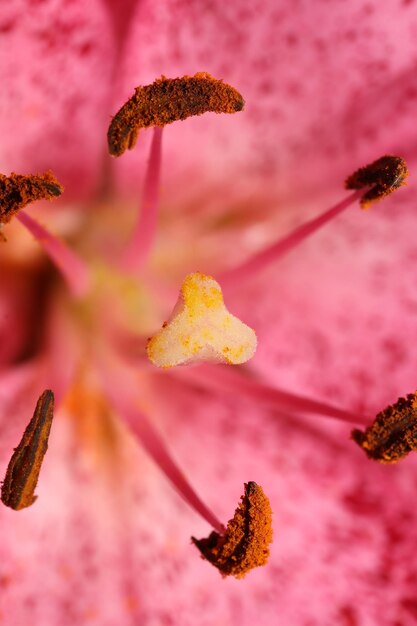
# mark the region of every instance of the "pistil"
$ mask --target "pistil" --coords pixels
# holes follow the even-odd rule
[[[197,272],[187,276],[182,285],[177,303],[169,320],[163,324],[162,329],[151,338],[147,345],[147,354],[152,363],[158,367],[167,368],[196,361],[208,361],[221,362],[236,365],[241,364],[251,359],[255,352],[257,344],[256,334],[252,329],[230,313],[225,306],[221,286],[211,277]]]

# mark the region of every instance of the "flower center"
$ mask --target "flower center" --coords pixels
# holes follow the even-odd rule
[[[146,172],[142,205],[132,236],[120,258],[93,259],[90,267],[62,241],[56,238],[21,209],[31,201],[60,195],[63,189],[52,174],[24,176],[14,174],[0,177],[0,220],[7,223],[16,213],[20,222],[34,235],[66,279],[74,302],[72,319],[82,337],[81,350],[83,363],[89,357],[104,396],[114,412],[124,419],[142,445],[191,507],[215,529],[208,539],[193,540],[204,556],[223,573],[241,577],[250,569],[266,562],[272,537],[270,504],[262,489],[252,481],[245,485],[245,496],[226,529],[195,491],[173,459],[165,442],[141,407],[137,389],[137,371],[148,371],[151,366],[145,359],[147,329],[152,326],[156,310],[167,312],[167,301],[155,281],[150,280],[145,271],[156,233],[162,156],[162,126],[210,111],[218,113],[234,113],[243,110],[244,100],[234,88],[203,72],[194,76],[175,79],[162,78],[147,86],[139,87],[113,118],[108,131],[109,153],[117,157],[135,146],[140,128],[154,127],[150,156]],[[364,208],[404,184],[407,172],[404,161],[397,157],[385,156],[349,177],[346,184],[354,193],[238,266],[226,271],[218,283],[214,278],[195,272],[185,277],[178,301],[170,318],[147,343],[147,354],[152,364],[164,369],[203,360],[239,366],[251,358],[256,348],[256,333],[226,310],[220,284],[241,288],[248,276],[279,260],[358,200]],[[31,505],[52,418],[52,403],[50,392],[45,392],[39,401],[33,418],[9,464],[2,492],[3,503],[16,509]],[[210,388],[225,386],[234,393],[238,391],[288,411],[332,416],[359,423],[364,419],[340,408],[259,384],[253,372],[248,368],[239,374],[206,369],[202,376]],[[137,347],[142,358],[129,357],[125,345]],[[371,449],[372,436],[365,435],[367,450]],[[190,378],[199,376],[198,370],[190,370]]]

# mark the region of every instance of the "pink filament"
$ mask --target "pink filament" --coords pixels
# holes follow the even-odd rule
[[[83,297],[87,292],[90,285],[90,278],[88,269],[82,260],[62,241],[53,235],[44,227],[22,209],[16,217],[28,230],[34,236],[55,265],[64,277],[72,293],[76,297]]]
[[[364,190],[360,190],[353,193],[342,201],[335,205],[319,216],[301,225],[288,235],[257,253],[242,264],[225,272],[218,277],[220,284],[224,287],[231,287],[240,285],[240,281],[254,275],[271,263],[280,259],[291,251],[319,229],[325,225],[362,197]]]
[[[154,126],[149,158],[146,171],[145,178],[141,212],[123,260],[124,269],[135,271],[139,270],[146,262],[150,254],[155,239],[158,215],[160,174],[161,170],[162,140],[163,127]]]
[[[258,382],[254,379],[236,372],[230,366],[206,365],[187,368],[186,381],[194,381],[198,384],[210,389],[216,389],[220,391],[253,399],[257,403],[270,409],[294,413],[315,414],[341,420],[351,424],[369,424],[369,418],[333,405],[281,390],[271,386]],[[180,370],[174,375],[181,375]]]
[[[126,385],[118,386],[113,377],[107,381],[110,373],[104,375],[104,386],[105,392],[116,412],[122,417],[139,440],[143,447],[170,481],[187,503],[206,521],[219,533],[224,533],[224,527],[211,510],[203,502],[188,481],[173,459],[160,435],[145,415],[135,407],[134,399],[126,393]],[[116,386],[118,390],[116,394],[115,390]]]

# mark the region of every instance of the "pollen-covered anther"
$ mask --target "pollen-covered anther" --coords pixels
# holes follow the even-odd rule
[[[1,491],[1,501],[7,506],[15,510],[19,510],[31,506],[37,497],[34,493],[38,480],[43,460],[48,447],[48,441],[54,413],[54,393],[50,390],[45,390],[39,398],[32,418],[23,434],[21,441],[15,449],[8,465]]]
[[[407,456],[409,452],[417,450],[417,392],[408,395],[404,398],[399,398],[395,404],[389,406],[377,415],[373,424],[364,431],[356,430],[352,432],[352,439],[361,446],[369,458],[387,464],[395,463]]]
[[[0,175],[0,224],[8,223],[16,213],[32,202],[43,199],[49,200],[57,197],[61,195],[64,189],[50,170],[45,173],[33,175],[21,175],[12,172],[10,176]]]
[[[224,534],[220,534],[214,531],[207,538],[199,539],[192,537],[192,541],[200,551],[203,558],[209,561],[219,570],[223,577],[230,576],[237,578],[242,578],[251,570],[267,563],[270,552],[269,547],[273,540],[272,519],[272,512],[269,500],[261,487],[254,482],[245,483],[245,492],[235,512],[234,516],[228,523]]]
[[[372,163],[355,171],[352,175],[347,178],[345,185],[347,189],[361,189],[367,187],[371,187],[364,194],[360,201],[361,207],[365,209],[375,202],[390,194],[400,187],[406,184],[406,179],[409,173],[405,160],[401,157],[385,155]]]
[[[244,106],[244,101],[240,93],[234,88],[221,80],[216,79],[207,73],[201,72],[192,76],[170,79],[163,76],[150,85],[136,87],[134,94],[121,108],[112,119],[108,132],[108,145],[110,154],[114,156],[121,156],[126,150],[134,147],[140,129],[153,126],[161,126],[196,115],[200,115],[207,112],[224,113],[234,113],[242,110]]]
[[[147,353],[150,360],[158,367],[167,368],[196,361],[207,361],[234,364],[240,364],[246,362],[254,355],[257,344],[256,334],[251,328],[229,313],[225,306],[220,285],[211,277],[198,272],[187,276],[182,285],[177,303],[170,318],[158,333],[148,340]]]

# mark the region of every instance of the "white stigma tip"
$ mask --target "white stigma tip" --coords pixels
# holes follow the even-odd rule
[[[186,276],[181,289],[178,300],[169,321],[165,322],[162,329],[147,342],[147,353],[150,360],[156,367],[167,368],[187,363],[204,361],[233,364],[241,364],[249,360],[255,353],[257,342],[256,333],[237,318],[229,313],[225,306],[220,285],[211,277],[198,272]]]

